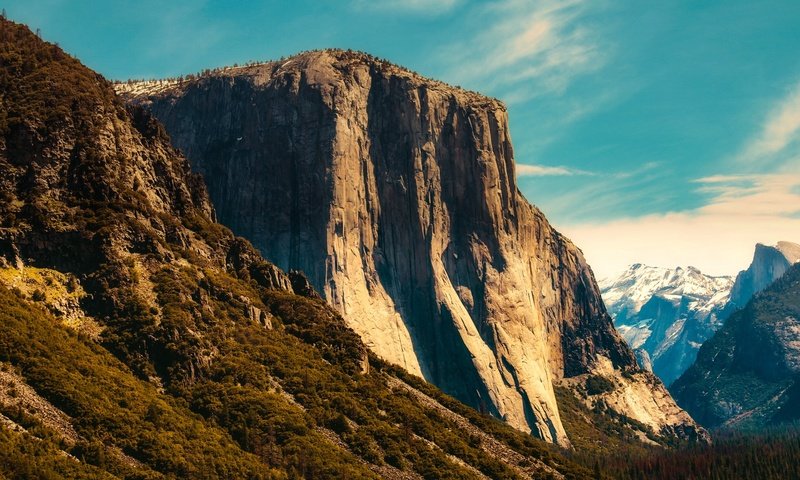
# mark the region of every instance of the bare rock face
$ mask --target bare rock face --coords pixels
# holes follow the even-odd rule
[[[800,262],[800,245],[790,242],[782,241],[773,246],[769,246],[761,244],[756,245],[752,262],[748,269],[740,272],[737,276],[731,294],[730,303],[733,308],[743,308],[754,295],[767,287],[780,277],[795,263]]]
[[[640,372],[633,354],[616,333],[604,307],[592,273],[579,250],[551,227],[541,212],[526,201],[517,189],[506,108],[498,101],[433,81],[365,55],[339,51],[309,52],[285,61],[224,70],[191,81],[116,86],[130,101],[148,108],[166,127],[172,139],[205,178],[220,221],[248,239],[281,269],[303,270],[311,283],[380,356],[426,378],[447,392],[475,406],[483,406],[516,427],[553,442],[569,444],[552,388],[555,381],[596,371],[602,358],[602,370]],[[646,409],[655,428],[695,428],[688,416],[664,413]],[[637,388],[638,402],[652,405],[667,403],[680,413],[666,392]],[[637,412],[620,406],[622,413],[636,419]]]
[[[635,349],[634,352],[638,363],[642,369],[648,372],[653,372],[652,361],[647,351],[642,349]]]

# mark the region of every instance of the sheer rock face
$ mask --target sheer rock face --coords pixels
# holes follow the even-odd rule
[[[747,270],[741,271],[736,278],[731,294],[730,304],[733,308],[743,308],[754,295],[767,287],[784,274],[792,265],[800,260],[800,245],[790,242],[782,241],[773,246],[757,244],[754,253],[753,260]]]
[[[638,371],[633,354],[616,333],[602,303],[595,280],[580,251],[550,226],[541,212],[526,201],[517,189],[505,107],[500,102],[426,79],[362,54],[326,50],[304,54],[283,62],[228,69],[198,79],[177,83],[118,85],[131,102],[148,107],[166,127],[173,140],[205,178],[220,221],[247,238],[280,268],[303,270],[310,281],[379,355],[420,375],[460,399],[506,419],[510,424],[551,441],[568,444],[553,391],[553,381],[596,371],[598,358],[608,359],[617,371]],[[654,421],[661,425],[685,426],[686,418],[665,414]]]

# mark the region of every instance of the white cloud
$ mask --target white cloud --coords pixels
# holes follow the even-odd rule
[[[708,273],[734,275],[749,263],[755,243],[774,243],[782,239],[800,243],[800,157],[797,149],[800,145],[800,82],[771,109],[756,133],[743,147],[737,157],[743,170],[750,172],[769,172],[740,175],[716,175],[695,180],[696,192],[708,196],[709,200],[704,206],[690,211],[672,212],[635,218],[624,218],[601,222],[566,225],[562,230],[582,248],[599,277],[612,275],[634,262],[665,266],[693,265]]]
[[[491,92],[504,99],[515,102],[525,101],[540,95],[563,92],[575,77],[595,70],[604,64],[604,57],[597,45],[601,43],[594,33],[582,26],[580,21],[589,3],[582,0],[546,0],[537,2],[513,0],[504,0],[492,3],[479,10],[480,25],[488,25],[477,32],[473,38],[445,48],[440,56],[453,67],[447,77],[474,88]]]
[[[418,13],[437,14],[446,12],[451,10],[461,2],[461,0],[353,0],[352,6],[359,10],[372,10],[377,11],[400,12]]]
[[[781,100],[768,116],[759,135],[750,142],[743,151],[742,159],[747,161],[756,160],[761,160],[765,157],[781,153],[794,143],[800,140],[800,83],[798,83],[785,98]]]
[[[582,170],[574,169],[562,166],[549,166],[525,164],[516,164],[516,173],[518,177],[529,176],[562,176],[585,175],[591,175],[591,173]]]
[[[616,212],[625,210],[629,205],[650,201],[652,196],[663,195],[666,184],[658,180],[662,166],[657,162],[646,162],[633,169],[614,172],[578,170],[574,175],[585,175],[588,181],[573,182],[568,188],[552,189],[543,197],[540,193],[531,199],[553,219],[565,219],[564,224],[570,224],[570,219],[607,219]],[[534,179],[529,181],[538,181],[542,184],[550,183],[550,179]],[[569,171],[570,167],[561,167]]]
[[[695,210],[608,221],[600,223],[586,223],[561,226],[560,230],[581,247],[598,277],[605,277],[618,273],[628,265],[637,262],[661,266],[693,265],[710,274],[731,275],[748,266],[755,243],[774,243],[780,240],[800,242],[800,174],[767,174],[743,176],[716,176],[697,180],[700,191],[712,195],[711,200],[704,206]]]

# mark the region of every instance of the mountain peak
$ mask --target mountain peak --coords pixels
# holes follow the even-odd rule
[[[496,100],[435,81],[362,53],[331,50],[301,54],[282,61],[215,71],[153,94],[125,95],[132,103],[144,106],[163,122],[173,141],[206,179],[220,220],[245,237],[280,267],[305,271],[310,282],[379,356],[423,377],[463,401],[486,410],[518,428],[557,443],[569,444],[554,391],[558,382],[596,374],[620,376],[620,384],[647,384],[639,401],[653,405],[665,390],[637,367],[634,355],[616,332],[604,308],[593,276],[580,250],[550,225],[544,215],[519,193],[514,173],[515,163],[505,107]],[[621,414],[661,427],[684,425],[686,420],[654,407],[649,415],[623,405]]]
[[[795,243],[787,241],[779,241],[775,246],[776,249],[783,254],[786,259],[791,263],[795,263],[800,262],[800,244]]]
[[[140,108],[123,105],[104,79],[24,27],[0,18],[0,226],[0,410],[0,472],[0,477],[127,478],[440,478],[440,470],[456,478],[472,478],[477,471],[495,472],[497,478],[564,476],[534,454],[520,454],[517,446],[533,440],[502,424],[503,437],[477,428],[477,413],[441,394],[438,390],[388,365],[370,371],[367,347],[334,310],[315,296],[299,274],[287,275],[265,261],[248,243],[214,221],[202,181],[169,143],[161,125]],[[64,460],[53,468],[46,455]]]
[[[648,359],[645,363],[652,363],[653,371],[668,384],[692,363],[697,348],[719,325],[719,315],[727,301],[733,281],[731,277],[717,277],[706,275],[694,267],[665,268],[637,264],[615,278],[607,279],[600,283],[602,296],[617,328],[631,347],[644,352],[637,354],[639,360]]]
[[[797,406],[800,402],[800,341],[800,322],[797,315],[800,304],[800,265],[795,264],[757,295],[750,299],[746,306],[731,314],[722,328],[701,348],[696,361],[671,387],[672,392],[697,420],[710,427],[760,427],[798,420]]]
[[[749,301],[751,297],[765,288],[782,276],[791,265],[800,261],[800,245],[787,241],[781,241],[774,245],[756,244],[753,259],[748,269],[739,273],[731,293],[731,302],[734,307],[741,308]]]

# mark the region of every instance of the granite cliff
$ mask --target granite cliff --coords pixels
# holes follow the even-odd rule
[[[171,146],[162,126],[143,109],[127,106],[115,95],[111,83],[26,28],[0,17],[0,478],[160,479],[375,479],[590,478],[590,473],[544,443],[443,395],[438,389],[375,357],[338,314],[316,295],[299,272],[286,273],[264,260],[250,244],[216,222],[202,180],[190,171],[188,162]]]
[[[251,241],[269,259],[283,269],[303,270],[312,284],[379,356],[427,379],[449,393],[543,439],[568,445],[553,385],[569,385],[591,405],[600,404],[670,437],[704,435],[674,403],[658,379],[638,367],[632,352],[616,332],[602,302],[597,284],[579,249],[550,226],[543,214],[518,192],[506,108],[496,100],[436,82],[364,54],[331,50],[305,53],[284,61],[218,70],[202,76],[168,81],[117,84],[117,90],[132,104],[146,108],[164,124],[173,141],[205,179],[220,221]],[[593,376],[607,377],[613,387],[588,395],[582,385]]]
[[[786,241],[780,241],[775,246],[760,244],[756,245],[752,261],[748,269],[740,272],[737,276],[731,292],[729,309],[733,310],[744,307],[755,294],[767,287],[779,278],[795,263],[800,262],[800,245]]]

